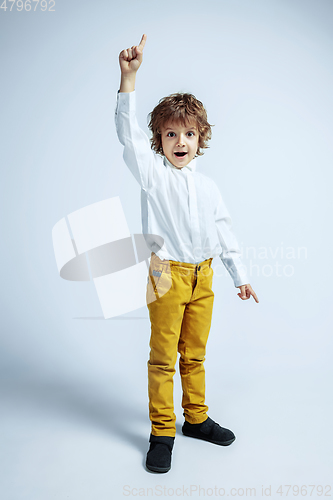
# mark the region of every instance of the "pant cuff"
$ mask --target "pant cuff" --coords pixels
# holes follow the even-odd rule
[[[192,417],[185,414],[184,413],[185,421],[186,421],[191,424],[198,424],[202,423],[208,419],[208,415],[206,414],[205,414],[195,417],[192,416]]]
[[[151,430],[151,434],[157,437],[165,436],[168,437],[175,437],[176,433],[176,431],[168,430]]]

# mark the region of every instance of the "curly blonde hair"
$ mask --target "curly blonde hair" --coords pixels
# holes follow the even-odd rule
[[[180,122],[184,127],[188,126],[190,122],[195,121],[199,134],[198,148],[195,156],[199,156],[204,154],[200,149],[209,148],[208,142],[211,138],[211,127],[215,125],[208,124],[207,117],[207,113],[201,101],[197,100],[194,95],[187,93],[181,93],[177,92],[161,99],[158,104],[148,116],[149,121],[148,126],[152,133],[152,137],[150,140],[152,149],[157,153],[163,155],[161,135],[161,131],[168,122]]]

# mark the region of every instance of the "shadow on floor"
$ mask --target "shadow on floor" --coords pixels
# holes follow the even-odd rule
[[[70,380],[66,381],[60,380],[44,380],[35,378],[30,380],[17,380],[6,385],[5,389],[1,391],[3,395],[1,399],[18,408],[23,415],[25,410],[36,410],[47,419],[53,417],[102,430],[105,434],[119,438],[134,446],[145,455],[148,448],[149,430],[147,436],[141,436],[136,430],[146,423],[148,427],[148,413],[145,409],[144,404],[140,407],[135,403],[131,406],[126,400],[126,390],[118,386],[113,388],[108,386],[95,384],[86,384],[86,380],[78,381]]]

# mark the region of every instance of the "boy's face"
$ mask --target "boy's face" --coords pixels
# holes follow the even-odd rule
[[[199,134],[196,123],[195,121],[188,123],[188,126],[184,126],[180,123],[176,122],[167,122],[161,131],[161,139],[163,152],[167,159],[176,167],[180,169],[187,165],[194,157],[198,148]]]

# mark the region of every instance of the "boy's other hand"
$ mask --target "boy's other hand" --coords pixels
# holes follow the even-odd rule
[[[133,46],[130,48],[122,50],[119,55],[119,62],[122,75],[128,75],[132,73],[136,73],[140,66],[142,62],[143,56],[143,50],[146,42],[147,36],[146,34],[143,34],[142,38],[138,46]]]
[[[251,296],[252,295],[254,299],[258,304],[259,302],[259,301],[255,293],[250,284],[246,284],[238,287],[241,291],[237,294],[242,300],[246,300],[250,298]]]

